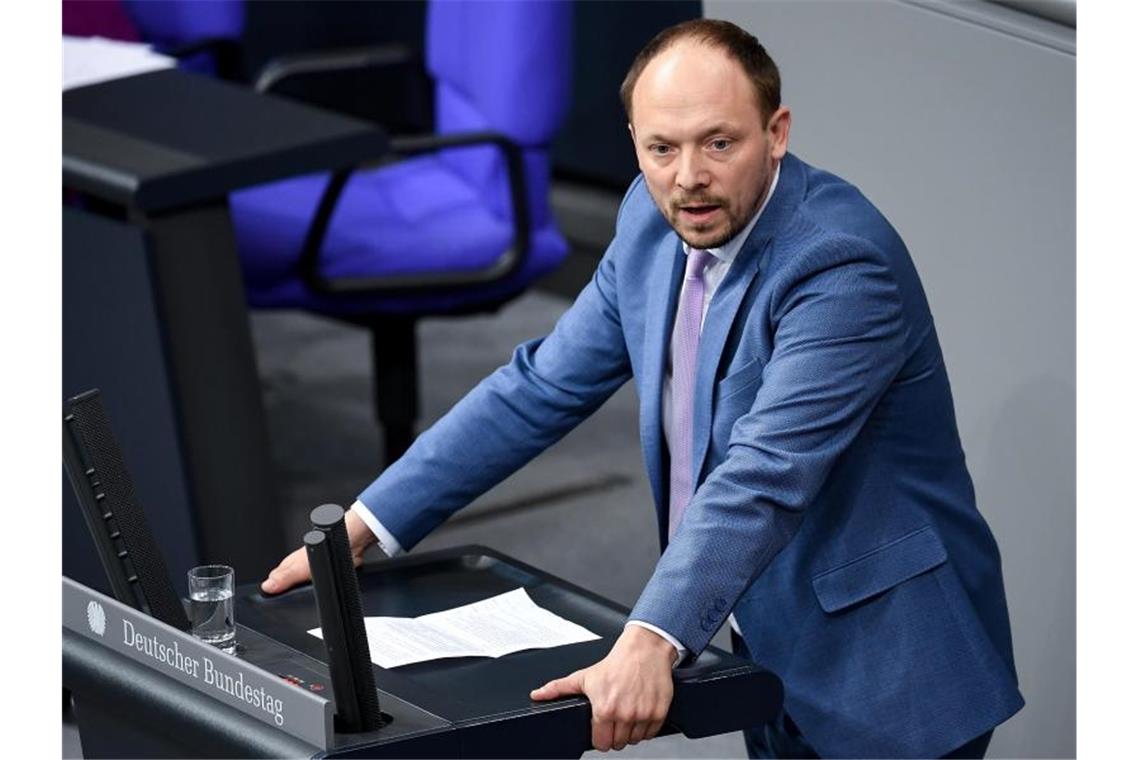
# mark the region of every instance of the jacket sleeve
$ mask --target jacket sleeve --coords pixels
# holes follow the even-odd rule
[[[775,343],[751,409],[734,423],[725,459],[711,472],[696,491],[677,530],[630,616],[666,629],[695,655],[702,651],[744,591],[794,535],[804,511],[816,497],[835,462],[854,439],[905,360],[906,327],[898,288],[884,259],[864,241],[846,238],[830,240],[799,257],[802,263],[770,302]]]
[[[615,261],[620,235],[611,244],[590,282],[548,336],[517,346],[509,362],[487,377],[430,428],[421,434],[402,458],[388,467],[358,498],[407,550],[459,509],[516,471],[583,421],[631,377],[631,366],[621,326],[616,287]],[[636,181],[626,196],[622,209],[636,187]]]

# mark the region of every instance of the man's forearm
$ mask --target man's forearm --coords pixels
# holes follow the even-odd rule
[[[382,473],[360,496],[404,548],[410,548],[450,515],[516,471],[586,418],[630,377],[632,371],[614,302],[613,263],[608,257],[603,259],[590,283],[545,339],[529,341],[517,347],[509,362],[484,380],[433,426],[418,437],[406,454]]]

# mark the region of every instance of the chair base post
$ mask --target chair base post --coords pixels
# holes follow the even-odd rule
[[[372,337],[375,407],[377,418],[384,434],[384,461],[385,467],[397,460],[410,446],[415,436],[415,424],[419,416],[419,401],[416,339],[415,335],[416,321],[415,317],[383,317],[375,320],[370,326]]]

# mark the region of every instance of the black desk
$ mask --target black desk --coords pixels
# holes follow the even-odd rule
[[[69,396],[99,386],[142,502],[180,589],[184,570],[203,559],[235,565],[240,577],[259,577],[289,549],[275,500],[267,434],[241,277],[226,200],[231,190],[296,175],[345,167],[384,156],[387,144],[384,133],[368,123],[171,69],[65,91],[62,100],[63,161],[64,393]],[[68,487],[64,486],[65,574],[97,588],[105,585]]]
[[[395,719],[380,731],[351,735],[335,734],[327,750],[310,745],[112,651],[64,628],[64,682],[73,692],[85,756],[154,756],[507,757],[578,757],[590,747],[590,713],[587,699],[575,697],[544,703],[530,702],[529,690],[597,661],[609,651],[624,625],[628,609],[485,547],[468,546],[385,561],[365,568],[360,577],[365,615],[417,615],[458,606],[523,586],[536,603],[601,635],[600,640],[550,649],[522,651],[499,658],[456,658],[387,669],[373,666],[382,709]],[[782,686],[776,675],[710,646],[692,666],[675,671],[675,696],[663,735],[680,731],[692,739],[732,731],[774,718],[782,701]],[[236,612],[243,659],[270,673],[294,676],[307,688],[331,694],[322,642],[304,632],[319,625],[314,598],[307,586],[267,599],[251,584],[238,590]]]

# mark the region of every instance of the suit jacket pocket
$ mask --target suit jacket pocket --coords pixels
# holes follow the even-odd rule
[[[757,357],[721,380],[717,386],[717,401],[719,402],[750,388],[755,392],[763,373],[764,363]]]
[[[932,527],[926,526],[909,533],[851,561],[813,576],[812,584],[819,602],[825,612],[836,613],[888,590],[903,582],[943,564],[947,558],[947,553],[939,537]]]

